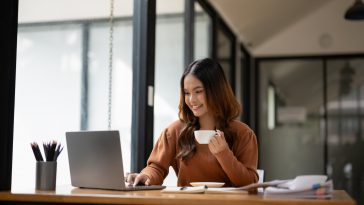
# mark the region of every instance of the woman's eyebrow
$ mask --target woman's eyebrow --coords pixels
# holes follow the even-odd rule
[[[203,86],[197,86],[193,88],[193,90],[200,89],[202,88],[203,90]]]
[[[203,86],[197,86],[193,88],[192,87],[192,91],[196,90],[197,89],[203,89]],[[188,90],[186,89],[184,89],[184,92],[188,92]]]

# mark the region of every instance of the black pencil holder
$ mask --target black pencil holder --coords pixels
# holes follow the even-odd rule
[[[40,190],[49,191],[55,190],[56,184],[57,164],[57,162],[55,161],[45,161],[47,162],[41,161],[37,161],[36,164],[36,190]]]

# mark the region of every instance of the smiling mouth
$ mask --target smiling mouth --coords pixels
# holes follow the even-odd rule
[[[202,107],[202,105],[197,105],[199,106],[194,106],[190,107],[193,109],[191,110],[196,110]]]

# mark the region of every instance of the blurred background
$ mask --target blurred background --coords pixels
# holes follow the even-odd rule
[[[179,88],[179,79],[186,65],[186,55],[185,44],[188,37],[193,39],[193,46],[189,51],[190,59],[213,58],[221,63],[243,109],[240,119],[253,128],[257,135],[259,144],[259,169],[265,170],[265,180],[285,179],[304,174],[326,174],[333,179],[335,189],[344,189],[360,204],[364,204],[364,161],[359,159],[364,156],[364,74],[364,20],[348,20],[344,18],[346,12],[354,4],[353,0],[204,0],[156,0],[154,112],[153,136],[156,141],[165,127],[178,118]],[[108,87],[110,80],[108,73],[110,33],[110,1],[98,0],[19,0],[14,131],[12,187],[28,186],[34,188],[35,164],[29,143],[35,141],[40,142],[55,139],[65,144],[65,131],[80,130],[100,130],[108,128],[108,118],[111,117],[111,128],[120,131],[125,172],[131,171],[131,138],[133,75],[132,63],[133,57],[133,0],[114,0],[112,96]],[[70,184],[67,149],[59,156],[57,185]],[[186,5],[193,5],[193,24],[186,24]],[[175,171],[171,170],[165,185],[176,185]],[[193,36],[186,36],[186,25],[193,26]]]

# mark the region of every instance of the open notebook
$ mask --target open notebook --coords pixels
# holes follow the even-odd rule
[[[125,183],[123,165],[119,131],[78,131],[76,132],[66,132],[66,138],[69,162],[71,181],[72,186],[86,188],[112,189],[117,190],[135,190],[158,189],[163,189],[165,186],[129,186]]]

